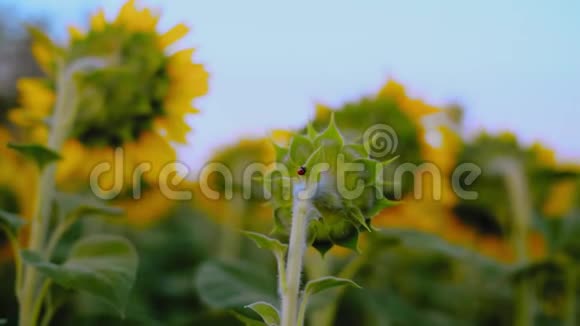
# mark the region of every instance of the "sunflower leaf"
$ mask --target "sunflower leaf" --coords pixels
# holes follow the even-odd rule
[[[270,304],[266,302],[260,301],[261,302],[256,302],[246,306],[246,308],[252,309],[254,311],[259,315],[268,326],[276,326],[280,325],[280,320],[279,311],[275,307]]]
[[[330,276],[326,276],[321,278],[319,278],[308,282],[305,287],[305,291],[311,295],[315,294],[322,291],[332,288],[342,286],[352,286],[356,288],[362,288],[358,284],[351,280],[347,279]]]
[[[334,114],[332,114],[330,120],[329,124],[326,130],[325,130],[315,138],[314,143],[315,147],[318,147],[330,145],[338,145],[338,147],[342,147],[344,142],[343,138],[336,125]]]
[[[201,299],[206,304],[211,308],[220,309],[240,308],[257,301],[275,302],[277,300],[276,289],[276,280],[269,274],[264,271],[263,267],[240,261],[236,262],[207,261],[200,266],[197,271],[194,282]]]
[[[0,226],[9,232],[13,235],[15,235],[22,226],[26,223],[24,219],[18,215],[2,210],[0,210]]]
[[[312,125],[312,123],[308,123],[307,126],[307,134],[308,138],[312,141],[314,141],[314,140],[318,134],[318,132],[316,131]]]
[[[111,217],[112,216],[120,216],[124,214],[124,212],[121,208],[109,206],[104,203],[89,197],[75,194],[58,192],[55,198],[64,217],[77,218],[83,216],[94,215]]]
[[[129,294],[135,282],[138,262],[137,252],[131,243],[122,237],[110,235],[96,235],[81,239],[73,247],[66,261],[62,264],[56,264],[46,260],[36,252],[26,250],[21,253],[24,262],[34,267],[57,284],[65,288],[85,291],[104,300],[124,316]]]
[[[285,254],[287,250],[288,245],[281,243],[278,239],[274,239],[262,234],[254,232],[244,231],[243,234],[254,242],[259,248],[271,250],[275,254]]]
[[[8,143],[8,147],[18,152],[29,159],[35,162],[40,170],[43,170],[49,164],[61,159],[60,154],[39,144],[22,144]]]
[[[296,164],[301,165],[305,163],[308,159],[311,154],[314,150],[313,144],[311,143],[309,139],[301,135],[297,135],[292,138],[289,150],[291,160]]]

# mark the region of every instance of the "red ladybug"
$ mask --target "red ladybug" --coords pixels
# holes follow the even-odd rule
[[[302,166],[302,167],[299,168],[297,172],[297,174],[302,176],[303,175],[306,173],[306,168]]]

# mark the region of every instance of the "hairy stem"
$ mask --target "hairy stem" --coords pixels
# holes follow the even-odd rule
[[[100,58],[81,58],[62,69],[57,81],[57,93],[51,129],[48,139],[47,148],[58,153],[69,134],[76,115],[77,97],[73,74],[83,70],[89,70],[105,66],[106,62]],[[51,164],[41,172],[36,190],[36,204],[34,213],[31,220],[31,226],[28,249],[39,253],[43,252],[49,232],[51,207],[56,187],[56,164]],[[35,298],[41,294],[43,277],[37,273],[36,268],[26,266],[23,270],[24,278],[20,293],[19,304],[19,326],[32,326],[35,322],[33,313]]]
[[[309,202],[305,200],[296,199],[294,203],[288,255],[286,267],[287,271],[286,277],[287,285],[282,294],[282,321],[281,326],[302,326],[301,324],[297,324],[298,308],[301,275],[302,271],[303,260],[306,248]]]
[[[286,271],[285,260],[284,262],[285,257],[284,254],[278,253],[275,254],[277,264],[278,274],[278,285],[279,295],[282,296],[285,291],[287,291]]]
[[[527,242],[529,226],[532,214],[532,210],[528,188],[527,181],[523,172],[523,168],[520,163],[513,159],[507,158],[497,160],[492,164],[496,171],[503,175],[508,193],[509,199],[513,209],[513,217],[511,221],[512,231],[511,238],[515,251],[517,263],[523,266],[529,262],[527,250]],[[523,279],[516,287],[516,302],[514,326],[526,326],[533,325],[534,312],[533,309],[533,291],[528,280]]]

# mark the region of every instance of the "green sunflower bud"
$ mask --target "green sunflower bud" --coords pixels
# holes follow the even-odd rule
[[[292,216],[292,204],[294,200],[305,200],[310,202],[308,233],[308,244],[313,246],[323,254],[335,245],[358,251],[358,238],[360,232],[372,230],[369,221],[385,207],[393,205],[394,203],[385,198],[382,186],[382,171],[389,162],[381,162],[371,157],[361,142],[345,139],[337,128],[333,115],[326,129],[319,134],[311,127],[307,128],[307,135],[296,134],[291,140],[288,148],[277,147],[277,161],[285,166],[290,175],[285,176],[277,171],[271,172],[269,180],[273,182],[273,200],[275,208],[275,233],[284,238],[288,238]],[[283,180],[289,181],[290,189],[283,189]],[[290,196],[282,196],[290,192]]]

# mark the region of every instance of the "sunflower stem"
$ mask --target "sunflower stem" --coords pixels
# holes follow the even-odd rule
[[[106,65],[106,61],[96,58],[89,57],[80,59],[60,70],[57,81],[57,93],[52,126],[48,137],[47,148],[58,153],[69,134],[76,115],[77,101],[74,74],[80,71],[100,68]],[[35,210],[31,220],[31,230],[27,249],[40,253],[44,251],[46,240],[49,234],[51,209],[53,198],[56,188],[56,164],[51,164],[41,171],[37,187]],[[44,278],[32,267],[26,265],[23,271],[24,277],[19,300],[19,326],[32,326],[38,316],[34,316],[35,300],[45,288],[41,285]]]
[[[511,220],[512,230],[511,238],[515,251],[517,263],[521,266],[526,266],[529,262],[527,250],[527,239],[529,226],[532,214],[532,210],[526,177],[523,172],[523,166],[517,161],[510,158],[501,158],[492,163],[492,167],[498,172],[503,175],[508,193],[510,202],[513,208],[513,219]],[[516,301],[514,326],[526,326],[533,325],[534,314],[533,307],[533,290],[528,280],[522,279],[516,286]]]
[[[297,323],[299,305],[300,283],[304,256],[306,248],[306,244],[308,220],[308,210],[311,204],[306,200],[296,198],[293,205],[293,212],[289,246],[286,268],[287,272],[286,276],[287,286],[282,289],[282,319],[281,326],[303,326]]]

